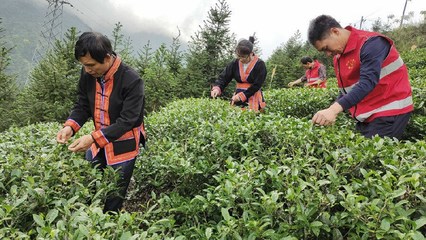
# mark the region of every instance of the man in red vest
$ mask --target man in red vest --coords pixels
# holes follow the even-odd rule
[[[326,69],[324,65],[317,60],[313,60],[311,57],[305,56],[301,58],[301,63],[303,67],[306,71],[305,70],[305,75],[296,80],[289,83],[288,85],[290,88],[297,84],[304,82],[307,82],[303,85],[312,88],[326,88]]]
[[[353,118],[357,120],[356,129],[367,138],[375,135],[401,138],[413,110],[412,92],[407,69],[392,40],[385,36],[378,33],[360,30],[349,26],[344,28],[333,18],[327,15],[320,15],[311,21],[308,32],[308,38],[310,42],[316,49],[334,57],[334,67],[341,95],[329,108],[318,111],[312,119],[313,124],[324,125],[330,125],[334,123],[338,114],[347,109]]]

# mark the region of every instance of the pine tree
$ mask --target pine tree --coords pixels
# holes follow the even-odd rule
[[[173,38],[173,41],[169,48],[163,43],[154,53],[149,43],[143,47],[143,50],[138,53],[139,56],[135,63],[137,71],[145,82],[145,88],[146,102],[145,109],[149,112],[157,110],[171,101],[179,97],[180,85],[178,88],[178,80],[181,75],[183,54],[180,48],[180,43],[179,41],[180,31],[178,36]]]
[[[13,110],[12,103],[14,102],[17,91],[16,81],[15,77],[11,76],[6,73],[7,68],[10,64],[10,59],[9,55],[13,48],[14,47],[8,47],[6,42],[3,41],[4,34],[2,33],[6,30],[1,27],[2,23],[2,19],[0,17],[0,119],[3,119],[0,123],[0,131],[2,131],[9,127],[13,123],[13,119],[11,118]]]
[[[266,86],[274,88],[279,88],[286,87],[289,82],[294,80],[298,78],[304,74],[304,71],[300,64],[300,58],[306,54],[303,48],[303,43],[301,39],[301,34],[298,30],[288,41],[275,50],[268,60],[268,66],[276,67],[276,73],[274,77],[275,78],[272,83],[268,82]],[[271,81],[268,78],[267,81]]]
[[[46,55],[33,70],[30,75],[30,82],[25,88],[19,96],[17,103],[19,111],[18,118],[22,124],[39,122],[44,121],[64,121],[68,115],[76,99],[77,95],[76,91],[81,67],[74,57],[74,48],[77,37],[77,32],[75,28],[71,28],[66,32],[64,40],[57,40],[53,49],[48,51]]]
[[[329,71],[327,71],[327,76],[330,77],[334,75],[332,59],[318,51],[308,42],[303,42],[300,31],[296,31],[293,36],[289,38],[287,42],[283,44],[274,51],[267,62],[267,66],[271,68],[267,70],[271,73],[273,68],[276,68],[274,79],[267,78],[266,86],[269,88],[281,88],[286,87],[289,82],[297,79],[304,75],[305,71],[301,65],[300,60],[303,56],[309,56],[315,59],[317,59],[325,65]]]
[[[136,68],[141,78],[144,79],[145,74],[148,67],[152,59],[153,51],[149,40],[148,42],[145,46],[144,44],[142,51],[139,51],[138,54],[138,58],[136,61]]]
[[[132,54],[133,54],[133,50],[132,43],[130,37],[125,38],[124,34],[122,34],[122,29],[123,25],[119,22],[117,23],[116,23],[112,33],[112,46],[114,51],[122,58],[123,62],[132,67],[136,67],[136,61]]]
[[[176,90],[178,91],[176,79],[170,69],[169,65],[169,61],[171,54],[164,43],[154,52],[151,60],[148,65],[144,70],[144,74],[143,78],[145,82],[145,87],[146,103],[145,107],[148,112],[155,111],[161,107],[172,101],[177,98]]]
[[[180,29],[178,32],[178,36],[174,37],[171,45],[169,48],[169,52],[167,60],[167,64],[170,72],[172,73],[174,77],[178,76],[182,68],[183,54],[180,48],[181,45],[179,40],[180,34]]]
[[[228,62],[232,60],[236,42],[235,35],[231,33],[229,25],[231,14],[229,7],[225,0],[218,0],[214,7],[209,10],[208,15],[208,19],[203,21],[204,26],[192,36],[189,45],[189,51],[186,59],[187,67],[182,77],[180,85],[182,90],[182,96],[188,96],[199,97],[210,91],[211,84],[215,81],[220,73]]]

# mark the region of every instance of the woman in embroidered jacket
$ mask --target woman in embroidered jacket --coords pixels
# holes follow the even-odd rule
[[[261,89],[262,86],[265,81],[267,73],[265,62],[253,53],[253,48],[254,38],[250,36],[249,40],[243,39],[239,41],[235,51],[237,58],[227,65],[226,67],[219,76],[214,85],[211,91],[211,97],[214,98],[221,95],[224,90],[231,80],[234,79],[237,81],[236,90],[232,98],[231,103],[242,107],[247,107],[251,110],[258,112],[266,106]]]

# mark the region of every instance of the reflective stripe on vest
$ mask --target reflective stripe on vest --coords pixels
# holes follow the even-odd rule
[[[392,110],[402,109],[408,107],[413,104],[412,96],[410,96],[404,99],[395,101],[373,110],[362,114],[357,115],[356,117],[359,121],[363,122],[364,121],[372,115],[376,113],[385,111]]]

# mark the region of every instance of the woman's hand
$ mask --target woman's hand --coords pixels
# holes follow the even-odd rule
[[[232,97],[232,102],[236,103],[241,101],[241,99],[237,94]]]
[[[64,126],[59,132],[58,130],[56,141],[61,144],[65,144],[72,136],[73,132],[72,128],[69,126]]]
[[[216,98],[219,94],[220,96],[220,90],[216,88],[213,88],[211,91],[211,97],[214,98]]]

